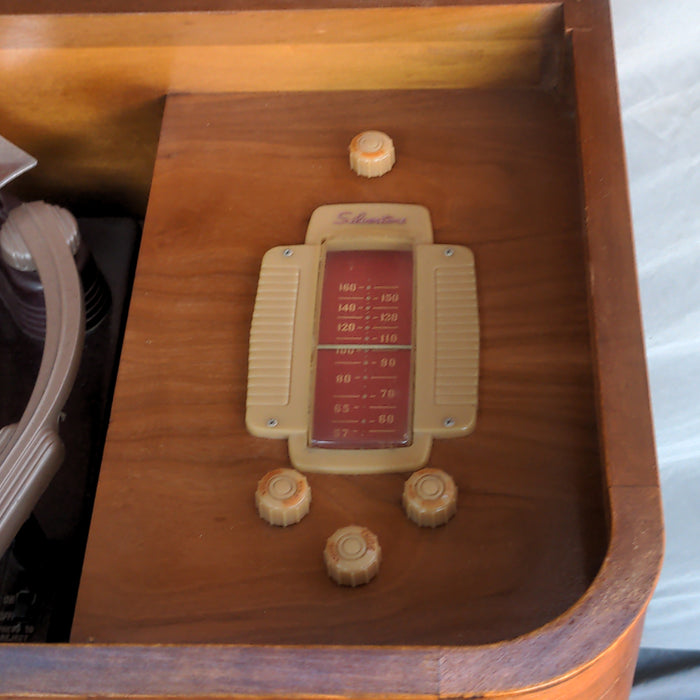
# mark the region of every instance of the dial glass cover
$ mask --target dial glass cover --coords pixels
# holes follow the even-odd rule
[[[309,443],[314,447],[338,449],[376,449],[411,445],[413,333],[413,252],[409,249],[334,250],[326,252],[320,300],[311,427]]]

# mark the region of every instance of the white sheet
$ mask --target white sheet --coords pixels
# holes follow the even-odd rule
[[[634,226],[648,362],[667,534],[666,558],[659,585],[648,611],[642,645],[656,648],[700,649],[700,0],[611,0]]]
[[[700,651],[673,651],[642,649],[635,679],[635,685],[630,696],[631,700],[697,700],[700,696]]]

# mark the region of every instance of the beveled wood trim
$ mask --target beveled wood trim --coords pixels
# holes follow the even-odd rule
[[[61,645],[53,648],[15,646],[0,656],[3,698],[22,694],[36,697],[58,695],[101,697],[211,697],[326,697],[331,694],[363,697],[394,694],[419,698],[435,696],[438,685],[438,650],[363,648],[318,648],[207,646],[93,646]],[[7,662],[29,671],[28,675],[14,672]]]
[[[612,544],[600,573],[591,588],[575,607],[543,628],[509,642],[473,647],[325,647],[114,645],[4,646],[0,651],[0,698],[21,696],[114,697],[300,697],[319,698],[328,696],[439,697],[481,693],[498,698],[512,697],[511,693],[531,688],[531,698],[597,698],[591,691],[603,676],[607,689],[629,672],[629,665],[634,663],[643,612],[655,582],[659,564],[660,518],[658,491],[653,488],[614,488]],[[555,695],[547,694],[549,685],[557,688]]]
[[[285,10],[302,8],[309,9],[336,9],[388,7],[426,7],[426,0],[144,0],[35,0],[29,5],[21,0],[0,0],[0,14],[96,14],[127,13],[226,12],[254,10]],[[561,0],[468,0],[431,0],[430,6],[452,6],[475,5],[483,6],[500,5],[528,5],[561,4]],[[589,3],[602,0],[588,0]]]
[[[616,80],[602,80],[601,75],[616,75],[609,13],[599,10],[595,19],[595,31],[585,28],[571,30],[575,92],[578,105],[577,111],[583,190],[585,239],[588,255],[587,267],[592,341],[599,402],[599,427],[604,462],[609,486],[630,485],[658,486],[658,476],[646,370],[634,249],[618,93]],[[609,41],[601,40],[601,34],[608,35]]]
[[[38,157],[40,167],[17,183],[19,193],[28,199],[37,196],[59,199],[82,212],[92,199],[113,204],[111,210],[125,210],[140,217],[144,216],[155,154],[164,95],[181,92],[275,91],[519,86],[534,87],[551,82],[561,53],[562,15],[560,3],[519,3],[515,6],[461,5],[446,7],[372,7],[382,3],[365,3],[365,9],[338,9],[334,3],[306,3],[303,10],[249,11],[256,3],[230,3],[236,12],[155,14],[55,14],[43,16],[38,27],[35,15],[12,14],[12,5],[0,5],[0,71],[13,78],[0,84],[0,129],[4,136]],[[165,2],[151,4],[151,9],[172,7]]]
[[[42,20],[42,31],[36,31],[36,17],[32,15],[0,15],[0,30],[3,34],[3,49],[48,49],[84,48],[180,46],[269,45],[278,44],[365,44],[377,42],[399,43],[516,40],[546,40],[561,27],[561,8],[554,3],[542,5],[534,4],[486,6],[463,5],[416,7],[407,12],[407,7],[379,7],[328,9],[250,10],[210,13],[200,11],[192,12],[64,15],[51,15]]]
[[[662,522],[646,383],[622,145],[612,53],[609,14],[602,0],[566,4],[566,26],[570,28],[579,119],[593,335],[600,408],[601,444],[609,486],[610,546],[604,565],[588,592],[573,608],[544,627],[512,641],[477,647],[432,648],[177,646],[3,646],[0,650],[0,697],[212,697],[326,697],[333,694],[357,697],[448,697],[483,694],[502,699],[529,688],[526,698],[626,698],[643,615],[660,569],[662,546]],[[171,52],[172,63],[162,60],[170,48],[124,50],[100,48],[99,61],[84,69],[86,75],[117,74],[127,67],[128,98],[115,109],[107,92],[98,95],[96,115],[117,117],[126,106],[142,105],[179,83],[170,83],[171,70],[183,54]],[[30,49],[34,53],[25,77],[35,76],[55,58],[50,49]],[[96,57],[89,48],[69,48],[60,58],[73,57],[63,65],[65,70]],[[23,69],[18,50],[0,52],[0,61],[15,75]],[[155,82],[149,84],[143,68],[147,57],[155,58]],[[26,107],[32,105],[29,85],[20,93]],[[44,128],[36,121],[34,137]],[[65,123],[70,123],[69,112],[63,112]]]

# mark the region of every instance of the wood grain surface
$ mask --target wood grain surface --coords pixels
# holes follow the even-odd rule
[[[601,468],[598,455],[578,191],[578,172],[574,122],[564,105],[545,92],[417,92],[171,97],[166,111],[73,635],[73,641],[124,642],[209,642],[323,644],[475,644],[501,641],[533,630],[561,614],[581,597],[598,570],[607,545]],[[403,515],[399,503],[404,475],[365,477],[311,476],[313,513],[298,526],[283,531],[266,525],[255,514],[252,496],[256,482],[268,469],[288,465],[285,442],[253,438],[244,429],[247,340],[261,255],[271,246],[302,242],[309,213],[319,204],[346,201],[405,201],[425,204],[432,213],[437,241],[470,245],[476,257],[482,332],[481,399],[477,429],[471,438],[436,442],[430,463],[453,473],[461,492],[459,515],[447,527],[428,532],[414,527]],[[338,589],[324,574],[320,556],[326,536],[355,521],[377,532],[385,554],[379,579],[360,590]],[[384,129],[394,137],[399,158],[393,173],[376,181],[359,178],[347,168],[347,143],[356,132],[368,127]]]
[[[209,92],[529,86],[553,82],[560,60],[562,41],[562,11],[557,5],[471,6],[461,3],[446,7],[378,7],[384,3],[366,2],[358,9],[335,2],[277,3],[230,2],[226,12],[211,13],[193,3],[179,12],[162,13],[156,10],[177,10],[177,4],[112,2],[86,6],[79,3],[45,6],[43,11],[67,14],[24,15],[11,2],[0,2],[0,71],[11,78],[0,83],[0,133],[37,157],[41,165],[15,185],[24,198],[51,197],[84,213],[125,211],[144,216],[161,120],[163,95],[176,92]],[[123,14],[101,14],[108,7]]]
[[[251,94],[169,99],[91,542],[74,630],[76,644],[54,647],[5,646],[0,654],[0,697],[474,697],[585,700],[625,700],[629,693],[644,612],[660,568],[662,522],[646,383],[607,0],[566,0],[562,3],[480,1],[477,7],[406,8],[396,16],[422,45],[396,54],[393,29],[358,47],[381,58],[377,73],[336,43],[319,51],[311,35],[345,6],[396,6],[397,2],[304,2],[321,15],[302,13],[241,13],[269,6],[264,2],[157,0],[136,10],[234,10],[239,14],[180,16],[160,33],[146,16],[42,16],[40,33],[14,0],[0,0],[0,21],[11,44],[0,51],[0,62],[16,80],[0,111],[2,135],[28,137],[48,167],[66,161],[66,195],[78,198],[81,186],[137,211],[146,201],[160,118],[160,96],[170,91],[243,90]],[[298,527],[279,532],[257,520],[251,494],[260,472],[286,461],[285,445],[252,439],[243,430],[246,342],[260,256],[271,244],[301,242],[308,215],[317,204],[344,200],[409,200],[430,207],[438,240],[467,243],[475,250],[482,312],[482,383],[478,431],[461,443],[437,443],[432,463],[453,470],[461,490],[460,510],[448,527],[429,533],[410,528],[399,508],[401,477],[313,477],[313,511]],[[361,517],[378,531],[387,554],[380,576],[363,590],[343,591],[324,578],[319,550],[330,529]],[[352,176],[340,156],[354,132],[367,127],[388,129],[399,146],[399,162],[391,175],[371,183]],[[239,21],[254,33],[252,47],[239,37],[221,49],[205,40]],[[261,42],[276,23],[288,34],[290,54]],[[60,4],[44,0],[33,11],[85,11],[80,0]],[[129,11],[129,0],[89,3],[91,12]],[[50,168],[31,183],[62,191]],[[347,15],[351,32],[369,27],[354,10]],[[401,88],[397,91],[334,93],[342,89]]]

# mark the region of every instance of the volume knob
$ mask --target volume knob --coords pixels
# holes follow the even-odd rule
[[[258,484],[255,496],[256,504],[260,517],[273,525],[285,527],[299,522],[310,511],[311,491],[305,476],[294,469],[280,468],[265,474]]]
[[[403,495],[403,505],[409,519],[423,527],[436,527],[445,523],[457,512],[457,488],[452,478],[444,471],[432,468],[424,468],[414,473],[405,483]]]

